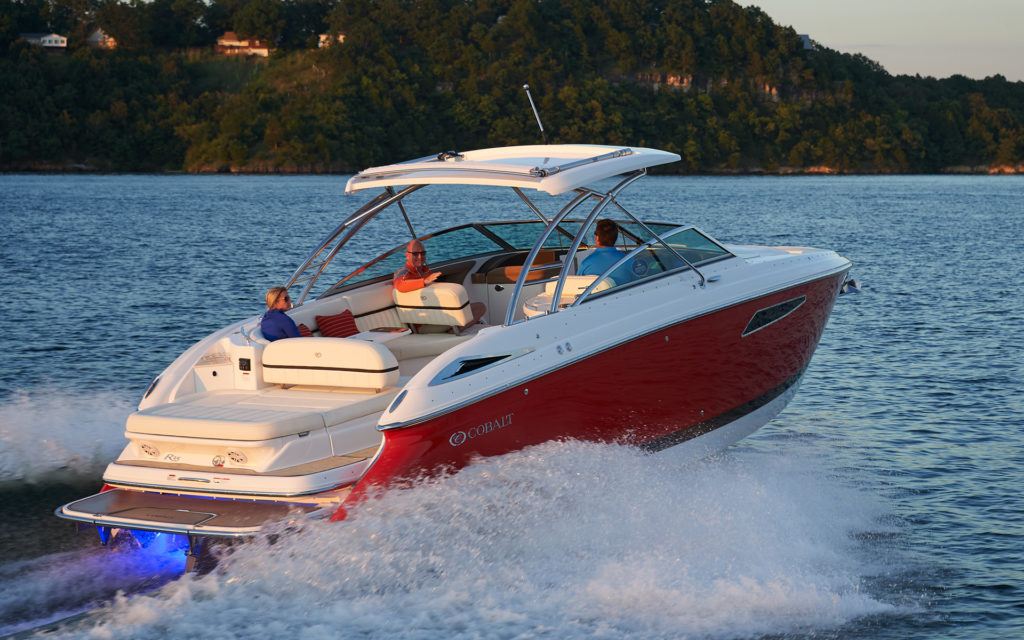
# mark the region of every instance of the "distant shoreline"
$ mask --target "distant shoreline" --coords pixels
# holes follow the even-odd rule
[[[1016,165],[956,165],[943,168],[936,172],[899,172],[839,170],[826,166],[804,167],[782,167],[772,170],[760,168],[732,169],[722,169],[676,172],[661,170],[650,175],[713,176],[769,176],[866,175],[1024,175],[1024,164]],[[83,164],[21,163],[13,166],[0,166],[0,173],[13,174],[81,174],[202,175],[352,175],[353,172],[341,171],[221,167],[217,168],[211,167],[196,171],[177,170],[159,171],[115,171],[103,170]]]

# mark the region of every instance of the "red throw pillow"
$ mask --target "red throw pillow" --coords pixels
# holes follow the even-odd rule
[[[343,338],[352,336],[360,332],[356,325],[354,317],[350,310],[346,310],[339,314],[331,316],[316,316],[316,321],[322,336]]]
[[[312,331],[308,327],[308,326],[303,323],[299,323],[297,326],[299,333],[302,337],[312,337],[313,335]]]

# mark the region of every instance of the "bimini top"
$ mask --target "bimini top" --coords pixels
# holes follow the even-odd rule
[[[391,165],[366,169],[351,178],[346,185],[346,194],[373,187],[428,184],[464,184],[515,187],[533,189],[555,195],[613,176],[657,165],[678,161],[680,155],[650,148],[595,145],[531,145],[484,149],[459,153],[451,152]]]

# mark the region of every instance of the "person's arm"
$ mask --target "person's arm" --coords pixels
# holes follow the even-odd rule
[[[417,277],[413,277],[408,273],[397,275],[394,280],[394,288],[401,292],[411,292],[425,287],[435,281],[440,274],[439,272],[433,272],[422,278]]]

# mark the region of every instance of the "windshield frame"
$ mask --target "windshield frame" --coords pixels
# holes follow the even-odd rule
[[[642,243],[621,258],[599,275],[595,279],[568,307],[574,307],[584,303],[596,296],[598,297],[650,282],[667,276],[690,270],[694,271],[701,279],[700,286],[705,287],[706,279],[696,267],[735,257],[732,252],[693,225],[682,225],[654,237]],[[660,271],[655,275],[634,280],[594,292],[596,288],[614,272],[647,250],[652,248],[657,244],[661,245],[682,261],[682,264],[667,270]],[[689,260],[668,243],[671,236],[691,230],[722,252],[720,254],[696,261]]]

